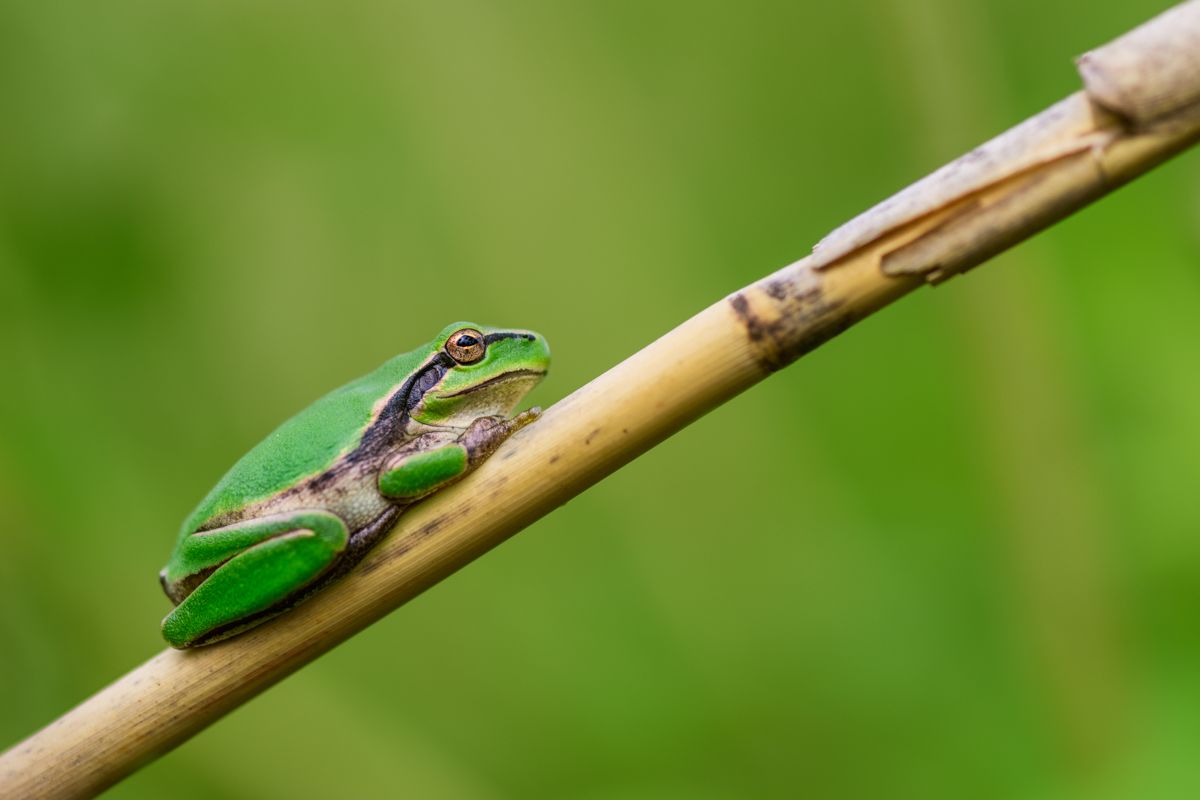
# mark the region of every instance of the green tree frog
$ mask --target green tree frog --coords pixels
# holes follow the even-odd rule
[[[174,552],[159,577],[164,590],[176,607],[163,619],[162,634],[176,649],[204,645],[232,636],[290,608],[354,566],[387,531],[404,508],[463,477],[492,454],[507,437],[535,419],[541,410],[533,408],[508,419],[508,415],[548,370],[549,349],[545,338],[531,331],[498,329],[464,322],[449,326],[426,346],[395,357],[372,372],[328,394],[286,422],[237,462],[183,523]]]

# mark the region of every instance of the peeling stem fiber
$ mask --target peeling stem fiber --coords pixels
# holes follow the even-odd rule
[[[704,414],[880,308],[927,282],[933,284],[974,266],[1146,171],[1200,139],[1200,0],[1192,0],[1079,60],[1085,88],[897,194],[824,238],[813,254],[715,303],[546,411],[541,420],[513,437],[471,477],[405,513],[392,533],[347,577],[271,623],[208,649],[162,652],[0,756],[0,797],[81,797],[100,792],[330,649]]]

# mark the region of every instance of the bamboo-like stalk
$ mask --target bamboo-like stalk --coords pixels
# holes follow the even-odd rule
[[[720,300],[546,411],[541,420],[516,435],[471,477],[403,514],[395,530],[348,576],[277,620],[221,644],[194,651],[165,650],[0,757],[0,797],[77,797],[101,791],[392,610],[707,412],[885,305],[918,287],[965,270],[1085,205],[1200,139],[1200,0],[1192,0],[1079,61],[1087,87],[898,194],[825,238],[812,255]]]

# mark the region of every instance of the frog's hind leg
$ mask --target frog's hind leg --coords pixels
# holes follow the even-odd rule
[[[217,641],[263,619],[270,612],[281,610],[287,600],[299,597],[304,590],[338,562],[349,541],[348,529],[340,517],[327,511],[313,510],[274,515],[197,533],[184,540],[177,567],[180,572],[198,579],[207,574],[162,622],[163,637],[174,647],[183,648]]]

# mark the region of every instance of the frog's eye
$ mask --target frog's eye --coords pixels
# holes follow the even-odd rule
[[[456,332],[450,336],[445,346],[446,353],[460,364],[472,364],[482,359],[486,350],[483,334],[477,330],[468,328]]]

